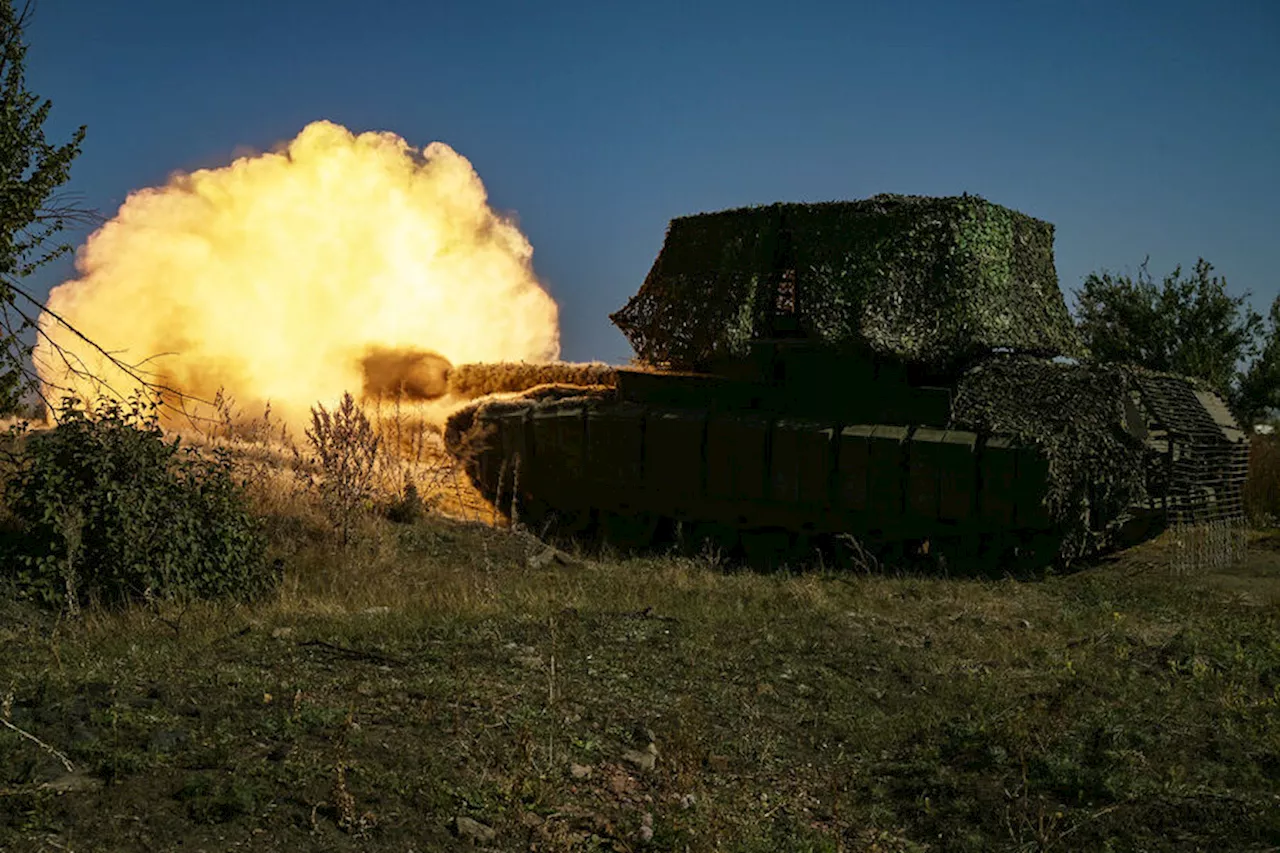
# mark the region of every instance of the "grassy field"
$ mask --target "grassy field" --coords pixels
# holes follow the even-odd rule
[[[1280,850],[1280,536],[1253,533],[1247,554],[1228,568],[1188,570],[1172,557],[1170,536],[1068,576],[998,581],[811,572],[763,574],[726,570],[711,560],[586,558],[554,552],[527,536],[430,516],[408,525],[371,521],[346,549],[335,546],[318,519],[276,512],[271,529],[286,575],[279,596],[260,605],[88,611],[77,621],[9,602],[0,609],[0,850],[674,850],[679,851]]]

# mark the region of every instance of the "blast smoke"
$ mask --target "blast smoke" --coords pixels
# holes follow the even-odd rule
[[[92,235],[77,256],[77,278],[54,288],[47,307],[124,362],[145,362],[155,380],[207,400],[221,388],[245,406],[267,402],[298,424],[316,403],[332,404],[346,390],[385,393],[390,382],[425,400],[447,384],[447,364],[483,361],[550,362],[559,352],[557,307],[532,273],[532,247],[514,223],[491,210],[483,184],[467,159],[439,141],[418,152],[393,133],[353,133],[331,122],[315,122],[279,151],[239,159],[225,167],[175,175],[165,186],[131,193],[113,219]],[[103,380],[119,396],[136,389],[136,383],[46,314],[41,319],[42,339],[33,356],[48,397],[56,398],[66,386],[89,398],[101,389],[71,373],[51,342],[63,348],[73,363]]]
[[[360,360],[364,378],[363,389],[365,397],[377,399],[398,399],[416,402],[423,402],[437,399],[448,393],[451,366],[448,360],[433,352],[404,349],[393,349],[374,347]]]

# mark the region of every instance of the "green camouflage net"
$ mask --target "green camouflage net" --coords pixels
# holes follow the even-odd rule
[[[1106,545],[1108,533],[1128,519],[1128,509],[1146,500],[1144,444],[1125,430],[1126,404],[1133,388],[1133,368],[1114,365],[1060,363],[1030,356],[996,356],[968,371],[960,380],[953,410],[953,426],[981,432],[1006,434],[1041,447],[1049,462],[1048,510],[1065,533],[1061,555],[1066,562]]]
[[[771,337],[784,328],[841,351],[865,351],[945,370],[998,348],[1047,356],[1084,354],[1059,289],[1053,259],[1053,225],[972,196],[942,198],[881,195],[864,201],[811,204],[779,204],[677,218],[671,222],[663,248],[639,292],[610,319],[625,333],[642,362],[678,369],[697,369],[718,358],[744,356],[752,339]]]

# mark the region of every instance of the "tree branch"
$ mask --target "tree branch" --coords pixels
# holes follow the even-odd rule
[[[97,343],[59,313],[50,309],[8,277],[0,277],[6,287],[36,307],[103,357],[107,363],[138,384],[142,390],[159,398],[162,405],[181,415],[195,428],[199,423],[214,424],[217,419],[202,416],[188,409],[188,402],[214,408],[213,402],[157,381],[153,372],[141,369],[155,359],[172,353],[153,354],[135,363],[126,362]],[[68,375],[93,383],[96,388],[104,389],[117,398],[124,399],[124,395],[104,378],[94,373],[78,354],[72,353],[55,341],[34,317],[9,300],[7,304],[28,326],[34,328],[38,336],[49,344],[62,361]],[[74,388],[50,382],[43,382],[38,374],[33,375],[22,366],[22,372],[48,410],[57,415],[57,407],[51,406],[41,386],[45,385],[59,391],[74,393]]]

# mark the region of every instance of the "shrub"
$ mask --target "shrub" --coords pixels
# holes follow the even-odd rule
[[[311,410],[313,424],[304,433],[316,456],[315,461],[321,470],[320,493],[329,516],[339,531],[344,545],[348,543],[351,532],[359,516],[371,502],[375,493],[376,477],[381,441],[364,412],[347,392],[333,413],[320,404]]]
[[[405,524],[415,522],[422,517],[424,510],[423,502],[415,484],[411,482],[406,485],[402,494],[388,505],[386,512],[387,518],[393,522]]]
[[[1273,435],[1255,435],[1251,437],[1248,470],[1244,490],[1244,499],[1246,514],[1252,524],[1261,527],[1274,526],[1280,518],[1280,437]]]
[[[136,599],[229,596],[245,598],[268,590],[274,580],[265,567],[265,540],[247,508],[243,486],[232,477],[231,461],[224,451],[208,456],[164,438],[158,422],[158,404],[135,397],[126,404],[106,402],[87,412],[73,399],[64,400],[56,428],[27,435],[13,455],[3,498],[21,532],[6,563],[19,589],[52,605],[62,601],[73,611],[90,599],[113,605]]]

